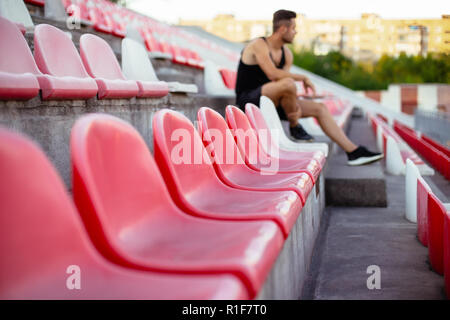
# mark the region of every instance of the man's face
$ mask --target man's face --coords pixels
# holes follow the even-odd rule
[[[292,43],[297,32],[296,31],[296,23],[294,18],[292,18],[289,25],[286,25],[282,27],[284,31],[282,37],[283,41],[286,43]]]

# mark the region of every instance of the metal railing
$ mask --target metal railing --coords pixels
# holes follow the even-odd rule
[[[416,109],[415,112],[415,130],[420,132],[448,147],[450,147],[450,112],[427,111]]]

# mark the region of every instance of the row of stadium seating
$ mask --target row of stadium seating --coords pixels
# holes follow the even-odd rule
[[[112,116],[103,114],[89,114],[78,119],[72,129],[70,146],[72,163],[74,208],[55,170],[38,147],[22,136],[0,128],[0,195],[0,213],[15,212],[1,215],[2,232],[0,297],[4,299],[19,298],[57,298],[74,299],[115,298],[176,299],[237,299],[254,298],[261,288],[319,175],[326,160],[322,152],[298,152],[283,150],[277,158],[265,152],[261,133],[253,125],[264,122],[261,110],[248,103],[245,113],[233,106],[226,107],[226,121],[219,113],[205,107],[198,111],[199,132],[183,114],[166,109],[158,111],[153,118],[154,159],[139,133],[128,123]],[[66,268],[81,268],[83,290],[68,290],[65,285]],[[276,146],[276,140],[267,140]]]
[[[35,54],[34,58],[18,28],[6,19],[0,18],[1,29],[0,34],[0,43],[10,43],[10,49],[1,51],[3,63],[0,70],[3,72],[0,99],[29,99],[37,95],[41,88],[43,99],[87,99],[97,95],[99,99],[107,98],[158,97],[164,96],[169,92],[189,92],[194,93],[198,91],[196,85],[173,82],[166,83],[159,81],[147,54],[140,44],[131,39],[126,38],[122,40],[122,71],[113,51],[106,41],[92,34],[83,34],[80,39],[80,57],[74,45],[64,32],[52,26],[43,24],[36,26],[34,34]],[[234,88],[236,81],[236,72],[223,68],[219,70],[215,66],[205,69],[205,80],[208,94],[223,94],[227,89],[229,94],[234,95]],[[333,98],[325,101],[334,115],[340,115],[342,110],[336,106]],[[215,82],[219,82],[217,90],[209,89]],[[211,77],[219,78],[211,81]],[[343,121],[337,122],[342,125]]]
[[[406,210],[407,219],[417,223],[417,233],[419,241],[428,248],[428,252],[430,264],[434,271],[443,276],[444,274],[447,297],[450,298],[450,204],[445,204],[435,195],[430,187],[423,178],[418,169],[412,161],[407,158],[406,171]]]
[[[216,54],[222,55],[227,59],[235,62],[238,58],[235,53],[212,43],[176,28],[169,26],[105,0],[63,0],[63,3],[69,15],[79,14],[81,19],[93,24],[95,30],[123,38],[126,34],[128,26],[132,26],[139,30],[149,51],[169,54],[175,63],[179,63],[189,65],[195,67],[202,68],[202,59],[197,51],[190,48],[195,47],[199,48],[199,51],[206,50],[212,51]]]
[[[124,67],[125,77],[112,50],[106,41],[92,34],[84,34],[80,40],[80,47],[81,57],[69,37],[62,31],[52,26],[44,24],[36,26],[34,36],[35,53],[34,57],[18,27],[6,19],[0,17],[0,42],[5,50],[0,50],[1,59],[0,66],[0,99],[30,99],[42,91],[42,99],[88,99],[98,95],[99,99],[107,98],[160,97],[167,95],[168,91],[177,92],[198,92],[195,85],[175,83],[168,83],[158,80],[148,56],[142,48],[137,48],[139,44],[134,45],[130,39],[123,39],[122,60]]]
[[[383,150],[386,158],[386,169],[390,174],[399,175],[404,175],[406,171],[406,160],[409,159],[417,166],[423,175],[434,175],[434,170],[427,165],[423,161],[403,140],[392,127],[378,116],[368,112],[368,120],[374,132],[379,150]]]
[[[140,14],[104,0],[63,0],[62,4],[67,12],[71,17],[71,23],[77,22],[87,28],[105,34],[123,38],[133,29],[138,31],[151,54],[160,53],[159,58],[165,57],[171,59],[174,63],[178,63],[196,68],[203,69],[203,60],[213,57],[222,65],[234,67],[240,57],[233,51],[178,28],[167,25]],[[0,15],[16,22],[24,34],[26,30],[32,31],[35,27],[29,12],[23,1],[11,0],[3,0],[0,4]],[[31,3],[42,8],[44,4]]]
[[[430,138],[425,135],[420,135],[414,130],[394,120],[393,128],[402,138],[406,142],[423,157],[438,171],[448,180],[450,180],[450,149],[447,148]]]

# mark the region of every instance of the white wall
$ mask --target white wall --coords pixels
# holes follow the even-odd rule
[[[396,112],[401,112],[401,90],[399,85],[389,85],[388,90],[382,91],[380,104],[381,104],[390,110]]]
[[[437,110],[436,109],[438,104],[437,85],[433,84],[422,84],[418,85],[418,108],[422,110],[431,111]]]

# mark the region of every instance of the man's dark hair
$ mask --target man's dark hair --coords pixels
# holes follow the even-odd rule
[[[296,13],[292,11],[282,9],[275,12],[273,16],[273,32],[275,32],[283,25],[289,25],[292,18],[296,18]]]

